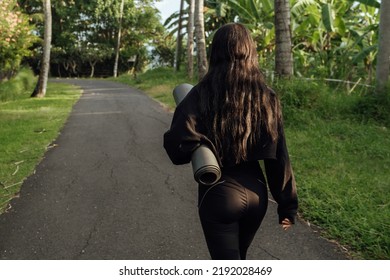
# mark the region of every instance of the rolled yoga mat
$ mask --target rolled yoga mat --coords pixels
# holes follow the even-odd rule
[[[212,185],[216,183],[221,177],[221,170],[219,166],[218,162],[213,152],[205,145],[200,145],[192,154],[191,160],[194,178],[198,183],[205,185]],[[180,84],[173,90],[173,94],[176,104],[178,104],[182,101],[193,86],[189,84]]]

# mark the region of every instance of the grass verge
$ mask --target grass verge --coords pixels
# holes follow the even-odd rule
[[[347,247],[354,258],[371,259],[390,259],[390,195],[388,191],[390,187],[389,177],[390,171],[390,133],[387,128],[373,124],[362,124],[346,119],[335,119],[331,121],[317,118],[312,115],[310,121],[307,119],[306,125],[287,124],[286,133],[293,166],[296,176],[300,201],[300,212],[304,219],[322,228],[324,234],[327,238],[335,240]]]
[[[322,83],[313,84],[299,82],[280,81],[274,86],[281,95],[289,150],[296,177],[300,202],[300,215],[307,221],[321,228],[324,236],[337,242],[347,248],[354,259],[390,259],[390,191],[389,175],[390,171],[390,138],[388,109],[377,115],[382,105],[363,95],[348,95],[337,89],[337,93]],[[137,80],[125,75],[117,79],[145,91],[147,94],[174,109],[172,90],[177,84],[189,82],[182,73],[177,74],[168,69],[156,69],[139,76]]]
[[[150,96],[169,108],[170,109],[175,108],[175,103],[172,94],[173,89],[178,85],[182,83],[189,83],[194,85],[197,82],[194,80],[189,81],[184,72],[175,72],[168,68],[158,68],[146,72],[146,73],[139,75],[135,78],[129,75],[122,75],[117,78],[112,80],[121,82],[137,88],[144,91]]]
[[[73,105],[78,99],[82,91],[69,85],[57,84],[49,84],[46,97],[40,99],[34,98],[30,98],[31,91],[26,91],[14,100],[0,103],[0,202],[0,213],[6,210],[9,201],[17,195],[25,178],[32,174],[36,166],[42,158],[50,143],[57,137],[60,130],[63,126],[70,112]]]

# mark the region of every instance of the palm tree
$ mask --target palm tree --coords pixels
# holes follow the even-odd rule
[[[52,34],[52,21],[51,4],[51,0],[43,0],[44,20],[45,18],[44,27],[44,36],[43,55],[41,63],[40,75],[36,86],[31,96],[32,97],[38,97],[40,98],[45,96],[47,87],[47,83],[50,65],[50,54]]]
[[[196,45],[197,49],[198,67],[198,79],[200,80],[204,77],[207,72],[208,66],[206,48],[206,44],[204,26],[204,17],[203,13],[204,9],[204,4],[203,0],[196,0],[195,3],[195,12],[194,16],[195,26]]]
[[[379,34],[379,44],[377,58],[377,67],[376,71],[377,87],[378,91],[382,91],[387,84],[389,80],[390,58],[390,33],[388,30],[388,26],[390,26],[390,1],[381,1],[380,13]]]
[[[293,68],[292,45],[291,38],[290,15],[290,9],[289,0],[274,0],[275,14],[275,39],[276,43],[275,48],[275,71],[277,75],[281,76],[288,77],[292,76],[293,72]]]
[[[178,71],[180,70],[181,59],[182,49],[182,24],[183,24],[182,20],[184,12],[184,0],[181,0],[180,3],[179,19],[178,24],[177,37],[176,56],[176,61],[175,70]]]
[[[187,41],[187,74],[189,79],[193,79],[193,60],[194,40],[193,41],[194,33],[194,12],[195,4],[194,0],[189,0],[189,10],[188,19],[187,32],[188,36]]]
[[[118,68],[119,56],[121,40],[122,26],[122,22],[124,6],[124,0],[121,0],[120,10],[119,15],[119,23],[117,39],[117,43],[115,56],[115,60],[113,72],[113,76],[116,77],[117,77]]]

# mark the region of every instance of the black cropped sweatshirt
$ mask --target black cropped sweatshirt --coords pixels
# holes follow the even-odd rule
[[[256,147],[252,147],[248,155],[248,161],[256,161],[263,160],[264,162],[266,176],[269,189],[278,206],[279,224],[284,218],[288,218],[293,224],[297,213],[298,203],[295,180],[289,157],[283,127],[283,123],[279,127],[279,135],[277,141],[271,141],[266,131],[262,131],[259,143]],[[180,104],[176,107],[170,128],[164,135],[164,147],[173,164],[179,165],[189,163],[191,159],[192,152],[199,146],[203,144],[207,145],[213,152],[218,160],[223,172],[223,167],[231,167],[235,165],[233,159],[228,159],[220,160],[214,144],[207,136],[205,125],[202,124],[200,113],[198,108],[199,100],[199,94],[196,85],[187,95]]]

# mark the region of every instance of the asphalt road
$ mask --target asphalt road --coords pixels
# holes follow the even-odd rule
[[[162,136],[169,126],[173,114],[141,92],[125,85],[103,80],[55,80],[75,84],[85,89],[83,95],[75,105],[71,114],[61,133],[36,169],[35,173],[26,180],[21,189],[20,197],[13,200],[11,209],[0,217],[0,259],[120,259],[137,260],[210,259],[208,254],[197,213],[197,186],[193,179],[190,165],[180,166],[172,165],[162,146]],[[265,219],[248,253],[248,259],[286,259],[291,260],[346,259],[347,255],[334,243],[321,238],[318,232],[303,222],[298,222],[289,232],[282,231],[277,222],[276,205],[271,202]]]

